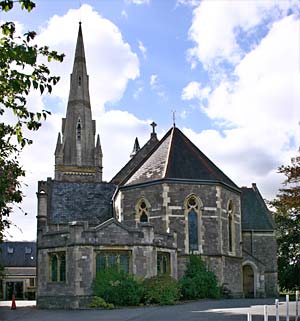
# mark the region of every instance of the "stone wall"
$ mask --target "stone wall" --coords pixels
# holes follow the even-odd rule
[[[157,265],[156,263],[157,251],[170,253],[170,272],[173,277],[177,279],[177,268],[176,237],[169,233],[161,234],[163,235],[154,234],[152,224],[142,224],[136,229],[129,229],[112,219],[105,223],[96,227],[90,227],[87,222],[76,222],[61,226],[55,225],[49,225],[39,230],[37,247],[38,253],[38,296],[37,305],[41,308],[78,308],[87,303],[92,294],[92,283],[96,275],[96,255],[101,251],[128,251],[130,254],[130,271],[134,274],[140,277],[151,277],[157,274]],[[50,255],[59,252],[66,252],[66,282],[52,282],[50,278]]]
[[[246,264],[248,261],[251,266],[251,263],[255,273],[257,273],[256,296],[267,297],[277,296],[278,290],[277,286],[278,282],[277,277],[277,245],[275,236],[275,232],[271,231],[243,231],[243,239],[244,261]]]

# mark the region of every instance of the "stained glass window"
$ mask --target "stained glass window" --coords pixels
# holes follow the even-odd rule
[[[55,282],[56,280],[57,282],[58,270],[57,272],[58,268],[57,270],[58,262],[57,255],[53,255],[51,259],[51,281]]]
[[[158,252],[157,255],[157,274],[170,274],[170,254],[168,253],[162,252]]]
[[[66,280],[66,257],[65,252],[54,252],[56,253],[51,253],[49,254],[50,262],[50,280],[53,282],[65,282]]]
[[[104,251],[96,255],[96,270],[97,272],[106,268],[110,268],[115,267],[120,271],[124,272],[129,273],[129,252],[125,251],[118,252],[116,251],[108,252],[104,252]]]
[[[188,219],[189,237],[189,250],[190,252],[197,251],[198,249],[198,219],[197,214],[193,208],[188,214]]]

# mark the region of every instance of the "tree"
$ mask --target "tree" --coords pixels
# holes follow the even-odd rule
[[[278,256],[278,276],[281,289],[293,290],[300,287],[300,155],[292,159],[292,165],[284,166],[279,167],[278,172],[285,175],[286,179],[283,183],[284,187],[280,189],[274,200],[270,202],[271,205],[274,209],[274,215],[277,228]]]
[[[10,112],[14,115],[14,119],[11,123],[0,122],[0,243],[3,239],[3,235],[4,229],[10,226],[9,215],[11,214],[13,204],[21,202],[23,197],[20,178],[26,174],[19,162],[19,157],[22,150],[25,146],[33,142],[24,135],[24,128],[34,131],[39,129],[42,123],[50,112],[43,110],[37,112],[30,110],[27,104],[27,98],[31,90],[39,90],[41,94],[52,91],[52,86],[59,82],[59,77],[51,75],[49,68],[41,61],[46,59],[49,62],[53,60],[62,62],[64,55],[59,54],[55,51],[50,51],[47,46],[39,47],[33,43],[36,33],[33,31],[26,32],[22,37],[16,35],[16,30],[14,22],[7,22],[0,26],[0,116],[6,115]],[[0,10],[6,12],[12,9],[16,1],[21,7],[29,12],[35,7],[35,3],[29,0],[5,0],[0,2]]]

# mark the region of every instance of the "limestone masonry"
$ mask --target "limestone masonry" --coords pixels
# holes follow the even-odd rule
[[[165,273],[177,278],[182,277],[190,253],[201,255],[217,276],[219,284],[234,297],[262,297],[275,295],[277,291],[277,273],[275,233],[272,218],[255,184],[250,188],[240,188],[215,165],[174,125],[162,139],[158,140],[155,130],[156,123],[151,124],[153,129],[148,142],[141,149],[137,138],[129,162],[108,182],[102,182],[102,152],[99,135],[95,131],[96,125],[92,117],[89,95],[89,86],[82,33],[80,24],[77,40],[73,70],[71,75],[69,100],[66,115],[62,120],[62,129],[58,136],[55,154],[55,178],[38,182],[37,273],[37,304],[39,308],[78,308],[86,305],[92,295],[92,284],[98,270],[112,266],[129,273],[146,278]]]

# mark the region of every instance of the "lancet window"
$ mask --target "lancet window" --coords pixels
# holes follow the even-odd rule
[[[232,201],[230,201],[228,205],[228,246],[229,252],[233,252],[234,234],[234,210]]]
[[[53,282],[65,282],[66,280],[66,256],[65,252],[54,252],[56,253],[51,253],[49,254],[50,262],[50,280]]]
[[[140,222],[148,222],[149,211],[149,207],[145,199],[141,199],[138,203],[137,206],[137,216]]]
[[[186,201],[187,228],[188,248],[189,253],[192,253],[196,251],[199,251],[200,229],[200,201],[196,196],[192,195]]]
[[[80,141],[81,139],[81,123],[80,119],[78,119],[77,126],[76,125],[76,130],[77,140]]]
[[[97,254],[96,259],[96,272],[103,271],[101,270],[107,269],[114,268],[118,270],[118,271],[122,271],[126,273],[130,273],[130,259],[131,253],[128,251],[102,251]]]

